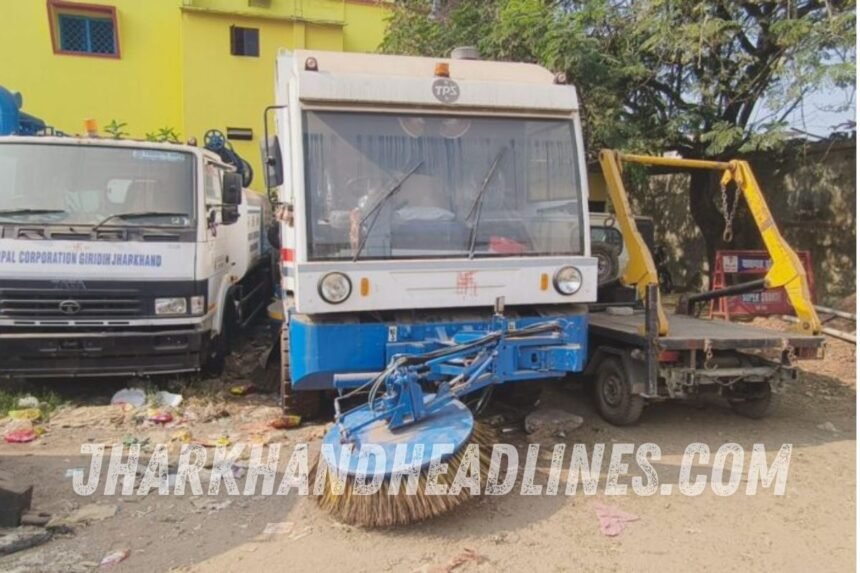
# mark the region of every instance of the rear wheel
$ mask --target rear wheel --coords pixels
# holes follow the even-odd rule
[[[594,388],[596,404],[601,415],[605,420],[615,425],[621,426],[635,424],[640,418],[645,404],[644,397],[633,394],[631,383],[620,359],[613,357],[606,357],[602,361],[597,369]]]
[[[737,392],[728,398],[729,405],[738,414],[753,419],[761,419],[766,417],[773,413],[778,405],[780,396],[772,391],[770,383],[764,381],[763,383],[745,384],[743,388],[739,388]]]

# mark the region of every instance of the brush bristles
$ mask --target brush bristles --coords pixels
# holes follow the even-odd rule
[[[376,494],[358,495],[353,492],[354,477],[347,477],[343,493],[337,493],[332,478],[333,468],[326,472],[324,492],[316,498],[319,506],[340,521],[348,524],[375,528],[409,524],[438,516],[451,510],[468,500],[472,496],[469,488],[463,488],[455,495],[430,495],[426,493],[428,477],[426,468],[419,474],[417,491],[412,495],[407,494],[407,479],[404,475],[397,494],[390,494],[390,480],[386,477]],[[448,487],[452,484],[465,457],[464,453],[470,444],[478,444],[481,484],[485,483],[489,468],[493,436],[492,431],[476,423],[471,438],[447,460],[447,472],[436,475],[435,482]],[[315,482],[319,458],[312,469],[312,484]]]

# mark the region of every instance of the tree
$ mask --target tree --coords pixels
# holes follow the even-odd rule
[[[685,157],[726,159],[740,152],[773,149],[788,136],[786,118],[815,89],[853,85],[855,79],[855,2],[835,0],[449,0],[407,0],[396,3],[381,50],[387,52],[441,56],[457,45],[476,44],[486,58],[537,62],[555,71],[564,71],[578,88],[583,105],[586,140],[591,154],[602,147],[661,153],[672,150]],[[692,172],[689,193],[692,214],[703,235],[710,262],[721,241],[724,224],[714,178],[708,172]]]

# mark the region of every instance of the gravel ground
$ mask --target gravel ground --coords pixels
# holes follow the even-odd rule
[[[692,567],[704,571],[749,570],[853,570],[855,566],[855,475],[856,365],[853,345],[831,342],[826,360],[803,362],[801,380],[789,387],[779,410],[767,420],[755,421],[736,416],[722,401],[699,404],[668,402],[648,406],[640,425],[617,429],[599,419],[584,388],[574,383],[557,383],[546,392],[542,403],[583,416],[584,424],[574,432],[541,445],[548,449],[555,443],[605,444],[654,442],[660,446],[663,458],[653,464],[661,483],[676,486],[681,456],[689,442],[705,442],[714,451],[724,443],[764,443],[771,455],[784,443],[794,446],[785,496],[765,490],[751,497],[741,493],[721,498],[708,489],[702,496],[686,497],[677,492],[647,497],[603,495],[605,470],[596,496],[481,497],[457,512],[433,521],[387,531],[370,531],[338,524],[317,509],[312,500],[301,496],[217,496],[103,496],[103,487],[92,497],[77,496],[65,471],[89,464],[80,453],[81,443],[150,438],[150,443],[167,442],[186,429],[197,442],[227,437],[233,442],[249,440],[289,445],[309,441],[317,444],[325,425],[314,423],[290,430],[270,430],[266,423],[278,414],[273,395],[260,393],[237,398],[225,390],[238,382],[263,382],[251,356],[236,364],[224,380],[185,385],[186,398],[171,428],[140,421],[141,414],[103,405],[120,385],[93,385],[74,399],[77,405],[55,413],[45,435],[30,444],[0,444],[0,468],[35,484],[34,508],[65,520],[94,503],[106,505],[115,515],[87,523],[74,523],[58,529],[50,543],[0,558],[0,571],[89,571],[114,550],[128,550],[128,557],[111,569],[117,571],[218,571],[282,569],[328,571],[490,571],[511,570],[664,571]],[[602,504],[638,516],[615,538],[601,534],[596,510]],[[504,410],[504,440],[517,446],[524,458],[528,439],[516,418]],[[549,467],[547,456],[540,457],[538,483]]]

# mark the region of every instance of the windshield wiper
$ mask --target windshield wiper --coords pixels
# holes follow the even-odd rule
[[[118,213],[112,214],[104,218],[92,227],[91,231],[95,232],[101,227],[110,221],[117,218],[122,219],[130,219],[154,217],[158,216],[173,217],[188,217],[188,213],[178,212],[146,211],[139,211],[141,212]]]
[[[67,211],[60,209],[22,208],[16,209],[0,210],[0,216],[17,215],[53,214],[65,214]]]
[[[482,185],[474,202],[466,218],[468,220],[475,216],[475,220],[470,232],[468,258],[473,259],[482,209],[483,199],[485,194],[501,160],[505,154],[508,146],[504,146],[497,154],[486,174],[483,180]]]
[[[406,180],[425,162],[422,158],[412,167],[408,170],[390,187],[385,191],[377,202],[366,214],[360,221],[359,230],[371,215],[375,216],[368,226],[367,230],[362,236],[356,251],[353,257],[353,262],[357,261],[363,249],[373,227],[378,219],[381,208],[401,187]]]

